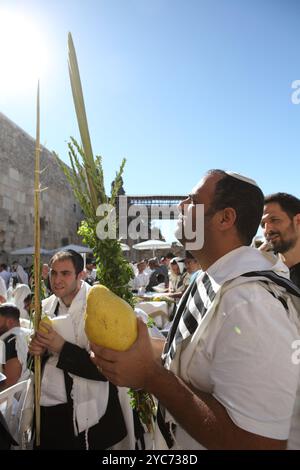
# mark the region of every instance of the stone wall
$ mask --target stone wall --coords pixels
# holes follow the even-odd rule
[[[34,215],[34,170],[35,140],[1,113],[0,114],[0,257],[1,261],[7,261],[8,255],[12,250],[33,245]],[[82,244],[77,234],[78,225],[83,218],[81,209],[75,198],[65,177],[51,152],[42,146],[41,153],[41,188],[47,188],[41,195],[41,246],[48,249],[52,249],[69,243]]]

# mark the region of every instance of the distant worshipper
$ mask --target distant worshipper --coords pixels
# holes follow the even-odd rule
[[[20,327],[20,314],[19,309],[14,305],[9,303],[0,305],[0,364],[2,364],[3,372],[7,378],[0,384],[0,390],[7,388],[22,380],[26,380],[30,376],[30,372],[27,367],[27,360],[28,348],[27,339],[29,332],[23,328]]]
[[[92,285],[95,283],[97,274],[97,271],[95,267],[95,261],[91,258],[87,258],[86,261],[86,269],[85,267],[86,276],[84,280],[89,284]]]
[[[20,312],[20,318],[29,319],[30,319],[30,308],[32,296],[32,293],[28,285],[24,284],[17,284],[13,292],[13,303],[16,305]]]
[[[187,287],[189,283],[190,276],[185,267],[185,259],[178,257],[174,257],[170,262],[170,268],[169,289],[169,293],[176,294],[180,297]]]
[[[7,290],[9,286],[9,282],[10,280],[11,274],[7,269],[7,265],[5,263],[1,263],[3,264],[0,264],[0,278],[1,276],[4,280],[6,285]]]
[[[159,284],[163,283],[168,284],[168,277],[166,274],[165,270],[159,265],[158,260],[156,257],[154,258],[149,259],[148,264],[148,265],[150,269],[149,281],[146,288],[147,291],[152,291],[154,286],[156,286]]]
[[[42,266],[41,276],[42,278],[42,287],[44,291],[46,297],[50,296],[52,293],[50,282],[50,269],[48,264],[46,263],[45,262]]]
[[[28,275],[24,269],[18,262],[19,261],[14,261],[12,264],[12,275],[15,279],[17,284],[18,283],[27,284],[27,286],[29,282],[29,278]]]
[[[160,262],[160,263],[166,265],[169,269],[170,262],[175,256],[172,252],[168,252],[166,255],[161,257]]]
[[[187,251],[185,256],[185,260],[184,261],[186,270],[190,277],[189,282],[192,282],[197,275],[198,273],[201,269],[200,265],[196,258],[188,251]]]
[[[135,291],[139,291],[139,289],[145,289],[147,286],[149,282],[149,276],[145,272],[146,265],[145,261],[141,261],[137,263],[138,274],[135,277],[132,282],[132,289]]]

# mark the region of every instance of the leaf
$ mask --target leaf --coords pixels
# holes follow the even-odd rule
[[[71,34],[69,32],[68,39],[69,73],[75,109],[82,143],[84,150],[84,158],[86,159],[85,164],[90,166],[90,171],[96,173],[95,163],[94,161],[86,113],[78,64],[75,50]],[[96,193],[91,176],[87,171],[87,177],[93,206],[95,211],[99,203],[98,202]]]

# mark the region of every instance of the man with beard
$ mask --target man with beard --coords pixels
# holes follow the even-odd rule
[[[273,450],[287,448],[300,448],[300,431],[292,422],[300,422],[298,410],[293,413],[299,376],[299,364],[291,360],[292,342],[299,337],[299,320],[290,294],[299,292],[288,278],[288,269],[283,262],[272,255],[249,247],[261,221],[264,204],[263,193],[253,180],[237,174],[220,170],[210,170],[201,180],[181,204],[176,235],[201,265],[202,271],[191,283],[182,298],[171,326],[161,361],[159,361],[151,344],[146,327],[138,321],[138,339],[128,351],[120,352],[93,345],[94,361],[114,384],[143,389],[156,396],[159,402],[155,434],[155,449],[256,449]],[[192,227],[194,234],[188,232],[187,227]]]
[[[279,253],[285,264],[289,267],[291,280],[300,288],[300,200],[294,196],[286,193],[279,193],[268,195],[265,199],[264,211],[261,224],[266,239],[273,248],[274,253]]]

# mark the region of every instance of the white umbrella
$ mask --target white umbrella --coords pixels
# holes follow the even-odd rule
[[[84,246],[73,244],[68,244],[70,245],[63,246],[53,250],[50,251],[53,253],[55,253],[59,251],[64,251],[71,250],[76,251],[76,252],[81,254],[84,253],[92,253],[92,249],[86,246]]]
[[[32,247],[27,247],[18,249],[11,252],[10,254],[13,255],[34,255],[35,253],[35,247],[31,246]],[[51,253],[51,251],[41,248],[40,249],[40,253],[45,255]]]
[[[123,243],[120,243],[122,251],[129,251],[130,249],[130,248],[127,244]]]
[[[133,245],[133,248],[139,250],[152,250],[153,254],[153,258],[155,255],[155,250],[160,249],[170,249],[171,247],[172,246],[168,243],[164,241],[160,240],[149,240]]]

